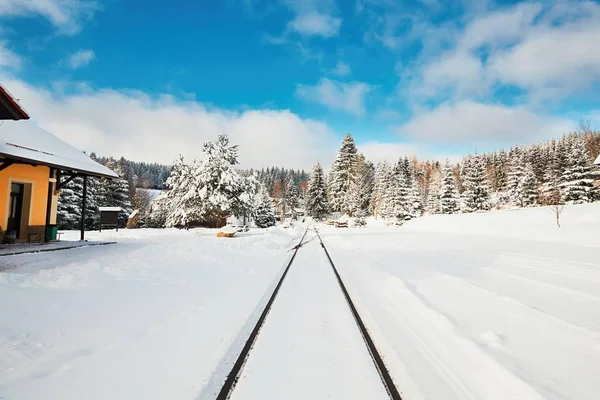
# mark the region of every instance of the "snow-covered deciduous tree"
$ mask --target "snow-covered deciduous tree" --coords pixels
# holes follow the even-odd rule
[[[350,134],[347,134],[343,140],[336,159],[333,163],[329,181],[329,200],[332,211],[340,211],[344,213],[351,212],[350,190],[352,183],[357,177],[357,167],[358,159],[356,146],[354,140]]]
[[[323,170],[318,162],[313,168],[309,180],[305,200],[306,211],[310,216],[321,219],[328,213],[327,187]]]
[[[490,205],[489,201],[490,197],[488,186],[484,161],[482,157],[477,153],[467,161],[466,165],[464,185],[465,189],[463,195],[467,212],[471,212],[490,209]]]
[[[439,195],[440,199],[440,212],[444,214],[452,214],[457,213],[460,209],[458,192],[457,191],[452,168],[447,160],[444,168],[442,181]]]
[[[269,195],[264,185],[261,185],[259,191],[255,196],[254,219],[255,225],[260,228],[267,228],[275,225],[276,221],[273,209],[273,200]]]
[[[594,201],[598,199],[598,191],[593,182],[592,174],[592,170],[584,141],[579,139],[572,141],[567,158],[567,166],[562,176],[562,188],[564,201],[568,204],[579,204]]]

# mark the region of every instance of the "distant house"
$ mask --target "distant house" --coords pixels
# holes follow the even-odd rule
[[[297,207],[287,211],[285,215],[287,217],[301,217],[305,216],[305,211],[303,208],[299,208]]]
[[[97,177],[114,178],[118,175],[106,167],[90,159],[87,155],[29,121],[19,121],[29,119],[28,115],[15,99],[0,85],[0,129],[0,226],[5,233],[16,235],[16,239],[22,241],[32,240],[47,241],[55,239],[58,200],[60,189],[77,177],[83,177],[84,183],[82,209],[85,209],[87,177]],[[81,238],[84,239],[83,224]]]

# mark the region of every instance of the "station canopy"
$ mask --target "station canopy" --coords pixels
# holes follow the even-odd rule
[[[43,129],[30,121],[17,121],[5,120],[0,123],[0,157],[10,161],[35,165],[43,165],[69,172],[98,177],[117,178],[117,174],[108,168],[96,162],[84,153]]]

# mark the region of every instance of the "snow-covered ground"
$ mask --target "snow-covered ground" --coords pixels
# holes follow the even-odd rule
[[[544,209],[514,210],[479,214],[425,217],[408,223],[402,227],[343,230],[327,228],[324,240],[374,338],[381,349],[396,381],[407,399],[600,399],[600,285],[600,205],[564,207],[562,229],[553,224],[552,215]]]
[[[118,244],[46,253],[1,257],[0,265],[9,267],[0,276],[0,399],[194,399],[202,392],[209,393],[215,384],[217,389],[228,370],[218,371],[225,358],[230,362],[235,359],[235,353],[256,320],[255,315],[267,300],[264,296],[276,279],[290,254],[287,250],[297,242],[296,232],[276,229],[271,232],[253,231],[232,239],[220,239],[210,230],[125,230],[88,234],[89,239],[118,240]]]
[[[600,204],[565,207],[559,230],[550,211],[542,208],[476,214],[423,217],[399,227],[379,227],[376,220],[367,228],[347,229],[321,226],[324,241],[405,400],[432,399],[600,399],[600,232]],[[36,254],[0,257],[0,395],[4,399],[213,399],[288,259],[303,230],[299,227],[287,229],[251,230],[232,239],[217,239],[214,230],[126,230],[87,234],[90,240],[118,241],[118,244]],[[341,399],[385,398],[385,392],[322,250],[314,240],[300,250],[250,354],[232,399],[328,398]],[[66,239],[77,239],[77,233],[68,233]]]

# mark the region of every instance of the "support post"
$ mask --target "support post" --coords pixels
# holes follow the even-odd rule
[[[44,242],[49,242],[48,235],[48,231],[50,227],[51,211],[52,205],[52,201],[54,189],[54,183],[49,180],[54,179],[55,170],[54,168],[50,168],[47,199],[46,214],[45,225]]]
[[[84,175],[83,180],[83,187],[82,204],[81,211],[80,232],[80,240],[83,241],[85,240],[85,216],[86,212],[87,194],[87,181],[88,177]]]

